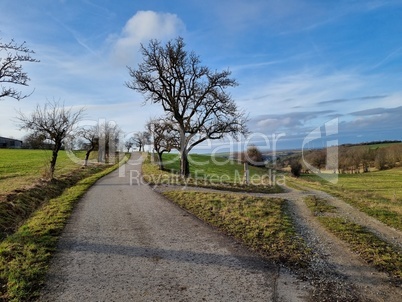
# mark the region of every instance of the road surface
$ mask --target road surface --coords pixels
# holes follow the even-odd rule
[[[140,174],[141,164],[139,153],[134,153],[128,163],[122,168],[99,180],[87,193],[78,204],[67,225],[60,240],[57,253],[52,261],[40,301],[229,301],[305,301],[308,296],[308,287],[296,279],[286,271],[266,262],[240,245],[181,209],[164,198],[141,181]]]

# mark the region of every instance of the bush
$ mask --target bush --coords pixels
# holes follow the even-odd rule
[[[296,177],[300,177],[302,168],[302,164],[297,160],[293,160],[290,165],[291,167],[291,174]]]

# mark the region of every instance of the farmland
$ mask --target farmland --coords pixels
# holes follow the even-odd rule
[[[257,191],[269,193],[282,192],[282,189],[275,183],[279,182],[274,171],[264,168],[249,166],[249,185],[245,185],[244,170],[243,164],[237,162],[224,157],[216,157],[208,155],[195,154],[189,155],[190,169],[190,177],[183,181],[178,175],[180,162],[178,154],[164,154],[163,158],[164,162],[164,171],[159,170],[156,165],[147,164],[143,166],[143,170],[146,180],[151,183],[177,184],[195,186],[212,186],[217,189],[226,189],[240,191]],[[146,162],[150,164],[150,156]]]
[[[45,177],[48,169],[51,156],[51,150],[38,150],[4,149],[0,149],[0,195],[3,195],[17,189],[21,189],[32,185],[40,179]],[[60,151],[56,167],[56,176],[68,173],[81,167],[70,159],[65,151]],[[83,159],[85,154],[82,152],[78,152],[74,154],[79,158]]]

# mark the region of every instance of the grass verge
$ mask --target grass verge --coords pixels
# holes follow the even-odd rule
[[[305,267],[309,261],[309,252],[301,238],[297,237],[291,218],[287,213],[285,200],[277,198],[266,198],[232,194],[217,193],[184,192],[182,191],[170,191],[164,193],[165,196],[180,206],[206,222],[222,230],[226,233],[236,238],[264,256],[276,262],[288,265],[290,267]]]
[[[382,240],[366,228],[358,224],[349,221],[344,218],[331,216],[326,214],[330,213],[332,214],[336,212],[336,208],[328,204],[325,200],[312,196],[307,196],[304,200],[311,211],[315,214],[320,213],[317,218],[324,227],[340,239],[348,244],[352,251],[359,255],[365,262],[375,267],[381,271],[389,273],[392,278],[399,283],[402,281],[402,251]]]
[[[37,211],[13,234],[0,243],[0,298],[4,301],[31,301],[37,298],[40,289],[43,284],[49,261],[56,248],[57,241],[70,215],[77,200],[100,178],[115,170],[120,165],[117,164],[80,181],[72,187],[66,189],[62,195],[50,200]]]
[[[402,279],[402,252],[380,239],[364,227],[360,225],[351,222],[339,217],[319,217],[320,222],[333,233],[348,244],[352,250],[368,263],[374,266],[381,271],[387,272],[393,277],[400,282]]]

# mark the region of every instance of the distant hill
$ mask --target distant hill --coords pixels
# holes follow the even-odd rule
[[[381,145],[387,145],[399,143],[402,143],[402,141],[398,140],[386,140],[382,141],[376,141],[366,142],[351,144],[353,143],[347,144],[343,144],[339,146],[342,146],[348,147],[355,146],[364,146]]]

